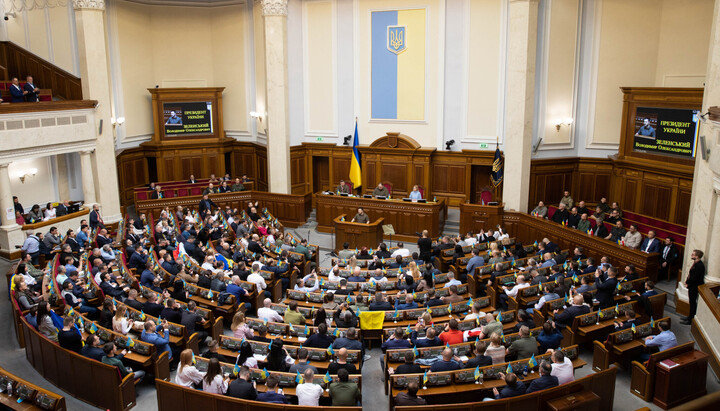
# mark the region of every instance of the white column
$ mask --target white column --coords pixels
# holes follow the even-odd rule
[[[287,0],[260,0],[263,16],[265,40],[266,94],[267,108],[268,170],[269,192],[291,194],[290,160],[288,77],[287,63],[288,59],[287,42]]]
[[[95,184],[94,180],[91,153],[92,155],[92,150],[80,151],[82,183],[84,199],[84,203],[89,205],[97,203],[96,198]]]
[[[524,212],[528,212],[530,170],[532,143],[532,125],[534,113],[534,89],[537,34],[538,0],[510,0],[509,7],[508,41],[507,50],[507,78],[505,148],[503,198],[506,208]]]
[[[8,169],[9,163],[0,163],[0,221],[3,223],[0,226],[0,250],[7,253],[11,253],[16,252],[15,245],[20,245],[24,242],[25,238],[20,225],[16,224],[14,214],[14,205],[12,199],[12,193],[10,185],[10,178]]]
[[[102,205],[105,223],[117,221],[121,218],[120,212],[119,193],[114,141],[111,122],[111,109],[109,68],[106,45],[105,0],[72,0],[75,13],[79,57],[83,91],[83,99],[98,100],[95,116],[97,130],[102,120],[103,125],[102,132],[98,133],[94,158],[94,164],[86,168],[83,164],[83,178],[85,182],[87,175],[94,183],[91,198],[92,202],[98,202]],[[84,191],[87,195],[88,186],[84,183]],[[86,174],[86,170],[92,170],[91,175]]]
[[[12,193],[9,172],[9,163],[0,163],[0,208],[1,206],[0,215],[0,219],[3,227],[8,227],[16,225],[14,214],[14,204],[12,198]]]

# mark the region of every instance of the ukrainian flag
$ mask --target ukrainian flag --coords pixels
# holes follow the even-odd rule
[[[350,171],[349,175],[350,179],[353,184],[354,188],[358,188],[362,186],[361,167],[361,162],[360,155],[358,149],[359,142],[357,120],[356,120],[354,136],[353,143],[353,151],[351,161]]]
[[[393,10],[372,12],[372,29],[371,97],[371,115],[372,119],[425,120],[426,46],[426,13],[424,9],[413,9],[411,10]]]

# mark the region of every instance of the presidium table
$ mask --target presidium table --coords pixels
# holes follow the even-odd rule
[[[428,230],[430,238],[436,238],[441,235],[447,214],[447,207],[443,199],[436,202],[430,201],[425,203],[404,201],[400,199],[389,199],[385,200],[350,196],[341,196],[316,193],[317,230],[322,232],[333,233],[335,228],[334,220],[345,213],[348,222],[356,215],[358,207],[362,207],[372,223],[383,217],[383,226],[391,225],[395,234],[390,237],[391,240],[408,241],[416,241],[418,237],[416,233]],[[378,244],[366,244],[375,248]]]

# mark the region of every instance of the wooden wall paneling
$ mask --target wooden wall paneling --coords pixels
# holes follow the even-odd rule
[[[690,186],[690,188],[681,187],[678,191],[677,197],[677,201],[675,201],[676,207],[675,213],[674,220],[677,224],[687,225],[689,218],[689,214],[691,203],[691,194],[692,190]]]
[[[349,180],[349,176],[351,164],[351,158],[339,158],[332,156],[330,163],[331,170],[330,175],[332,176],[330,182],[331,185],[338,184],[340,180]]]
[[[664,220],[668,220],[670,215],[670,203],[672,191],[670,187],[644,182],[641,197],[641,206],[640,213]]]
[[[372,192],[375,186],[379,183],[378,178],[376,174],[376,161],[368,161],[365,165],[363,170],[364,174],[363,179],[363,192]]]
[[[396,197],[405,196],[409,190],[408,183],[409,174],[408,169],[410,165],[409,163],[393,163],[384,161],[380,163],[380,175],[378,183],[381,182],[391,182],[393,189],[393,195]]]

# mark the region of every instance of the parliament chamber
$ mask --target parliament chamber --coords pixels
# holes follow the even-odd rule
[[[720,407],[720,181],[720,0],[3,0],[0,39],[0,265],[8,295],[0,301],[0,408],[16,410],[432,410],[708,410]]]

